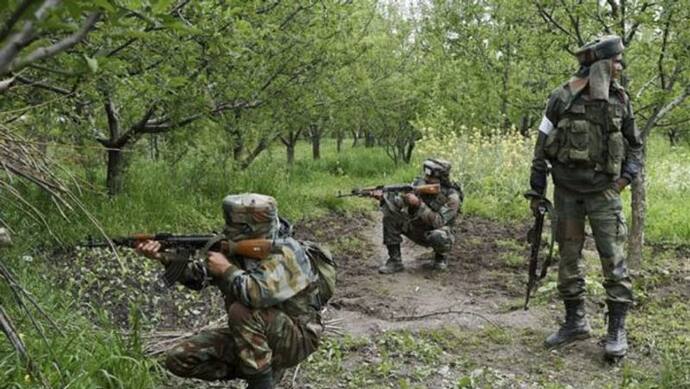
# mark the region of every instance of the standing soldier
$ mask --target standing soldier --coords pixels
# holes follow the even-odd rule
[[[428,159],[423,162],[424,177],[415,180],[414,185],[433,184],[440,184],[441,188],[440,193],[436,194],[394,193],[384,193],[380,191],[372,195],[381,200],[381,209],[383,213],[383,242],[386,246],[389,256],[385,264],[379,268],[379,272],[383,274],[395,273],[404,270],[401,255],[402,234],[416,243],[426,247],[432,247],[435,253],[434,260],[427,267],[436,270],[447,270],[447,257],[452,248],[454,241],[453,225],[459,211],[463,198],[463,194],[460,186],[450,180],[451,163],[441,159]]]
[[[198,290],[210,283],[219,288],[223,295],[228,316],[228,327],[204,331],[178,345],[168,353],[165,366],[177,376],[213,380],[246,379],[250,389],[271,389],[284,369],[299,364],[318,347],[323,330],[320,311],[325,299],[321,287],[320,271],[311,259],[314,250],[332,260],[330,254],[307,242],[301,243],[290,237],[279,237],[280,225],[274,198],[257,194],[228,195],[223,201],[223,210],[226,222],[223,237],[236,242],[249,239],[267,239],[279,242],[265,259],[259,260],[209,251],[206,263],[190,262],[179,280],[187,287]],[[166,252],[159,252],[161,245],[156,241],[145,241],[137,247],[137,251],[168,266],[171,259]]]
[[[607,36],[586,45],[576,53],[580,68],[573,78],[551,94],[540,126],[532,164],[530,181],[531,189],[526,195],[531,198],[531,207],[534,212],[546,187],[549,164],[554,183],[555,208],[557,217],[556,236],[560,252],[558,289],[565,306],[565,323],[545,340],[545,347],[551,348],[589,337],[591,330],[585,315],[585,280],[582,250],[585,237],[585,217],[589,220],[602,265],[608,310],[608,328],[605,345],[605,358],[616,359],[625,355],[628,347],[624,326],[626,314],[632,302],[631,281],[628,274],[624,249],[627,233],[622,207],[620,193],[635,177],[641,169],[642,140],[635,123],[629,96],[618,82],[624,66],[622,56],[624,46],[619,36]]]

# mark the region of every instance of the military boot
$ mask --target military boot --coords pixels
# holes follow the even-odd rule
[[[273,377],[272,370],[269,368],[268,370],[262,373],[256,375],[250,376],[245,378],[247,382],[247,389],[274,389],[273,381]]]
[[[446,271],[448,266],[447,261],[447,253],[441,253],[435,252],[434,259],[432,262],[426,263],[423,267],[426,269],[440,271]]]
[[[400,272],[404,270],[401,256],[400,245],[387,245],[387,248],[389,257],[384,265],[379,268],[379,273],[384,274],[390,274]]]
[[[624,357],[628,349],[627,336],[625,329],[625,319],[629,305],[628,303],[609,301],[607,301],[608,311],[608,328],[605,345],[605,358],[613,360]]]
[[[581,340],[589,338],[591,330],[590,326],[585,316],[585,311],[584,300],[564,300],[566,314],[565,321],[558,330],[547,338],[544,343],[546,348],[554,348],[560,346],[565,345],[577,340]]]

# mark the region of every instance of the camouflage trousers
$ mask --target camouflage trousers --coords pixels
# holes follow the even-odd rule
[[[209,381],[251,377],[263,373],[269,368],[276,370],[295,366],[317,349],[323,328],[318,318],[302,323],[275,308],[252,309],[235,302],[228,309],[229,323],[228,327],[203,331],[173,348],[166,356],[165,367],[175,375],[188,378],[197,378]]]
[[[384,245],[398,245],[402,243],[402,234],[414,242],[425,247],[432,247],[434,252],[442,254],[450,252],[455,239],[451,226],[446,226],[436,229],[426,223],[416,219],[403,211],[395,211],[384,205],[381,208],[383,215],[383,241]]]
[[[585,277],[582,253],[585,237],[585,217],[589,221],[602,266],[604,279],[603,284],[606,291],[606,298],[612,301],[629,303],[633,300],[631,282],[626,266],[625,247],[627,231],[620,194],[611,188],[601,192],[581,194],[556,186],[555,190],[556,230],[556,237],[559,247],[560,255],[558,279],[558,290],[564,300],[583,299],[585,292]]]

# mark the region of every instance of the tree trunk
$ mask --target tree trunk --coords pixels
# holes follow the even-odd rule
[[[233,136],[233,159],[238,162],[241,161],[244,150],[244,140],[240,131],[236,127],[230,132]]]
[[[372,131],[368,130],[366,130],[365,133],[365,147],[367,148],[371,148],[375,146],[375,142],[376,140]]]
[[[351,130],[353,138],[352,147],[357,147],[359,139],[359,129],[357,129],[352,131]]]
[[[504,54],[502,81],[502,87],[500,99],[501,99],[501,105],[500,112],[502,121],[502,125],[503,129],[508,129],[510,126],[510,122],[508,114],[509,87],[510,73],[510,44],[506,42]]]
[[[526,113],[527,114],[523,114],[521,118],[521,122],[519,131],[521,135],[525,137],[529,137],[529,129],[531,125],[531,121],[530,114]]]
[[[310,130],[310,135],[312,147],[312,154],[313,160],[319,160],[320,158],[320,144],[321,140],[322,132],[320,129],[312,128],[311,132]]]
[[[340,153],[342,148],[343,136],[343,135],[342,131],[338,131],[336,134],[336,149],[337,153]]]
[[[292,143],[288,143],[290,144],[286,144],[287,160],[287,165],[292,166],[294,162],[295,150],[295,145]]]
[[[645,168],[643,168],[632,184],[632,213],[631,232],[629,236],[628,253],[628,261],[631,269],[638,269],[642,260],[642,250],[645,241],[644,228],[646,213],[646,193],[644,184],[646,177],[646,173]]]
[[[108,150],[107,171],[106,184],[109,196],[115,196],[121,192],[123,184],[124,157],[121,149],[117,149],[113,148]]]
[[[149,156],[151,160],[157,161],[159,158],[160,154],[159,145],[159,141],[158,136],[154,134],[149,137]]]

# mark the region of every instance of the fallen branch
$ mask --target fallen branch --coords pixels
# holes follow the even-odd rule
[[[412,321],[424,319],[429,317],[445,315],[451,314],[468,315],[478,317],[482,319],[497,328],[503,329],[500,325],[489,319],[483,315],[475,312],[463,310],[455,310],[450,309],[443,311],[437,311],[429,313],[419,315],[399,316],[393,317],[392,320],[397,321]]]

